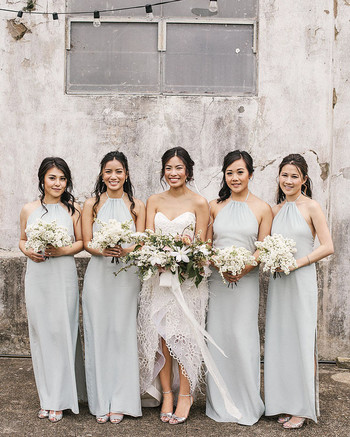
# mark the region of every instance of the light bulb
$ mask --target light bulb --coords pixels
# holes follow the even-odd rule
[[[217,0],[211,0],[209,3],[209,11],[212,12],[217,12],[218,10],[218,4]]]
[[[100,16],[100,12],[98,11],[94,11],[94,18],[93,25],[96,29],[97,28],[101,26]]]
[[[155,19],[154,18],[152,7],[150,4],[148,4],[145,6],[147,19],[151,20]]]
[[[18,25],[19,24],[21,23],[21,19],[23,15],[23,11],[18,11],[17,16],[14,20],[14,23]]]
[[[53,23],[55,27],[59,27],[58,13],[56,12],[55,12],[52,14],[53,18]]]

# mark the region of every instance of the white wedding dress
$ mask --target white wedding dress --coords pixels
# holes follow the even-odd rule
[[[140,378],[141,394],[143,394],[143,406],[158,406],[162,398],[161,387],[158,375],[165,363],[165,358],[162,351],[162,337],[164,340],[173,359],[173,370],[172,387],[174,391],[178,390],[179,384],[178,363],[189,381],[191,394],[195,392],[202,378],[202,366],[203,362],[216,381],[225,400],[225,404],[232,415],[240,418],[240,413],[234,405],[228,394],[224,383],[208,351],[205,340],[208,336],[204,330],[208,298],[208,289],[207,282],[204,278],[197,288],[192,280],[186,280],[180,285],[177,276],[169,273],[156,274],[148,280],[144,281],[140,295],[140,300],[138,318],[138,341],[140,365]],[[156,231],[161,230],[163,234],[180,235],[185,232],[193,239],[196,220],[195,215],[191,212],[186,212],[171,220],[162,213],[157,211],[154,221]],[[171,285],[163,286],[163,277],[160,281],[161,274],[170,277]]]

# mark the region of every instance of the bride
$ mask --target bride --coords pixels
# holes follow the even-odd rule
[[[173,424],[183,423],[187,419],[193,400],[193,394],[200,380],[202,364],[203,360],[210,371],[216,367],[211,361],[203,336],[208,296],[208,289],[206,281],[202,281],[197,288],[192,280],[186,280],[177,288],[172,278],[172,285],[163,283],[161,273],[144,282],[140,296],[140,306],[138,318],[138,338],[140,362],[140,380],[144,406],[157,406],[163,398],[160,416],[161,421]],[[167,191],[151,196],[147,202],[146,228],[173,235],[186,233],[190,238],[199,235],[201,240],[205,241],[209,218],[209,208],[206,199],[190,190],[185,183],[193,179],[193,169],[194,163],[185,149],[181,147],[176,147],[166,151],[162,157],[161,181],[163,177],[169,186]],[[173,415],[174,393],[178,393],[176,410]],[[229,402],[236,414],[239,415],[238,410]]]

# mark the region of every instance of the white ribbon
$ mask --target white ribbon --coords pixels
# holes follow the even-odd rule
[[[171,271],[167,270],[160,275],[160,286],[170,288],[173,294],[188,320],[191,326],[196,340],[201,352],[205,364],[214,381],[217,386],[219,391],[222,396],[227,412],[235,418],[239,420],[242,416],[240,412],[235,405],[230,395],[223,379],[219,372],[206,344],[205,339],[209,341],[226,357],[224,351],[219,347],[208,333],[198,322],[188,307],[183,295],[178,277],[178,273],[173,274]]]

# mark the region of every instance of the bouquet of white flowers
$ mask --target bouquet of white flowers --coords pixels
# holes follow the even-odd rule
[[[135,234],[132,229],[132,220],[128,220],[123,222],[120,222],[115,219],[111,219],[107,222],[103,222],[96,218],[96,223],[101,226],[96,232],[95,230],[92,240],[88,243],[88,247],[99,250],[101,252],[108,247],[112,248],[118,245],[125,243],[131,243]],[[116,263],[120,263],[117,257],[116,259]],[[112,264],[115,257],[112,257]]]
[[[240,274],[247,265],[257,266],[255,258],[250,251],[242,247],[231,246],[223,249],[214,248],[210,259],[215,266],[219,269],[219,272],[225,284],[225,279],[223,275],[224,272],[229,272],[233,275]]]
[[[258,259],[264,264],[263,271],[270,271],[276,279],[276,270],[279,269],[283,271],[287,276],[290,272],[290,268],[293,267],[297,268],[296,260],[293,255],[297,250],[295,247],[296,243],[293,239],[286,238],[279,234],[274,234],[271,236],[266,236],[262,242],[258,241],[255,244],[260,251]]]
[[[56,248],[68,246],[72,246],[72,240],[68,233],[68,229],[65,227],[57,225],[56,221],[54,220],[50,223],[45,222],[41,219],[37,219],[36,222],[26,227],[25,231],[27,235],[27,240],[25,244],[26,249],[32,248],[36,253],[44,252],[46,247],[50,245]]]
[[[193,240],[187,235],[179,235],[173,236],[169,234],[164,234],[160,231],[155,231],[147,230],[143,233],[134,235],[137,242],[135,250],[122,259],[125,262],[130,264],[114,274],[117,275],[120,271],[125,270],[133,265],[139,268],[139,275],[142,280],[147,280],[159,271],[159,267],[170,271],[174,274],[178,273],[180,284],[187,278],[192,278],[198,287],[203,278],[208,276],[211,272],[205,267],[209,265],[208,258],[210,251],[209,246],[198,239]]]

